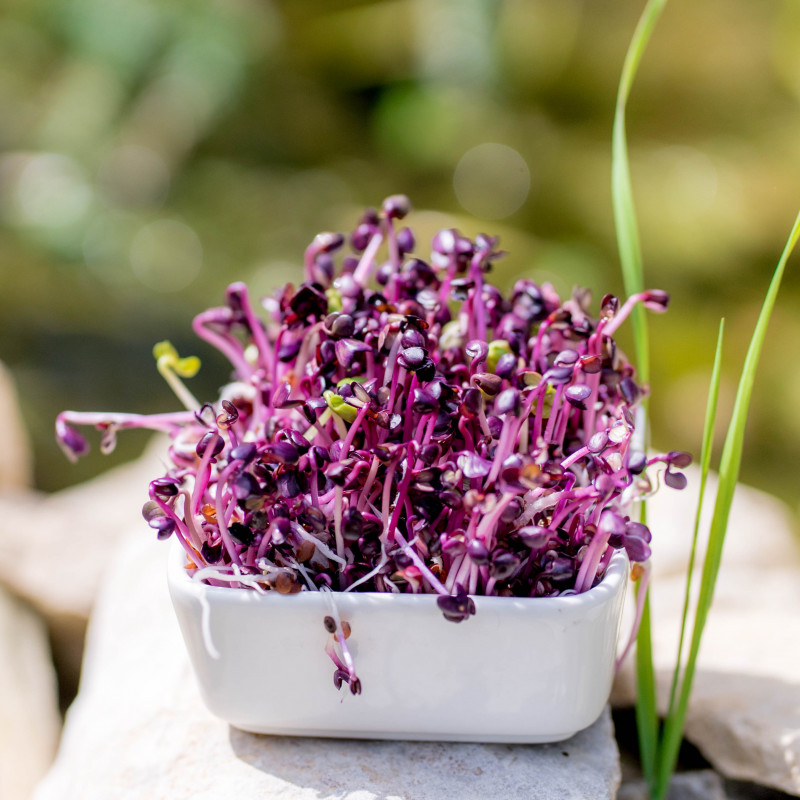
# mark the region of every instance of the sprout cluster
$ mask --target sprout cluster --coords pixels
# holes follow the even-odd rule
[[[643,292],[622,303],[608,294],[593,317],[588,291],[577,290],[563,302],[550,285],[520,279],[506,295],[486,278],[501,255],[496,238],[480,235],[473,241],[448,228],[437,233],[425,258],[415,255],[415,234],[398,223],[410,212],[407,198],[395,195],[364,214],[350,236],[320,233],[305,252],[305,281],[262,301],[268,320],[260,317],[243,283],[230,285],[224,306],[205,311],[194,319],[194,332],[229,358],[233,372],[218,401],[200,406],[180,379],[196,373],[196,359],[181,359],[167,342],[156,346],[158,365],[188,410],[153,416],[63,412],[55,425],[60,443],[72,458],[87,452],[87,442],[70,424],[90,424],[103,431],[103,448],[111,448],[117,429],[149,426],[171,435],[170,470],[152,482],[144,516],[159,538],[176,537],[187,553],[189,567],[212,583],[291,593],[307,590],[435,593],[445,618],[459,623],[475,612],[471,595],[538,597],[585,592],[600,580],[614,550],[624,548],[633,562],[645,562],[650,554],[648,529],[628,516],[631,503],[655,488],[647,468],[660,464],[667,484],[682,489],[688,454],[675,452],[648,458],[636,438],[636,408],[644,392],[612,336],[636,303],[663,312],[669,298],[661,291]],[[336,664],[336,683],[360,691],[341,625],[328,616],[329,653]]]

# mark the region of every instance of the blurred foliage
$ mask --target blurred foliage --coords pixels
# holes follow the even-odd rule
[[[317,231],[350,229],[360,209],[396,192],[408,193],[416,207],[414,225],[430,232],[442,224],[499,234],[510,253],[498,279],[507,284],[520,274],[553,282],[562,293],[583,284],[599,295],[621,289],[610,205],[610,135],[616,84],[628,40],[642,6],[638,0],[157,0],[0,0],[0,356],[16,373],[36,448],[38,485],[49,491],[80,480],[135,452],[145,442],[135,434],[121,437],[119,454],[70,467],[52,443],[52,419],[61,408],[152,411],[176,406],[155,372],[150,346],[165,337],[205,360],[195,393],[210,398],[227,376],[206,349],[195,346],[189,321],[195,312],[218,303],[228,282],[244,278],[261,294],[298,275],[302,251]],[[671,312],[652,321],[654,444],[671,448],[697,450],[718,318],[727,316],[729,337],[722,403],[731,402],[733,383],[766,285],[800,201],[800,4],[795,0],[672,0],[646,56],[629,108],[629,138],[648,284],[672,293]],[[785,369],[800,340],[798,269],[791,267],[766,348],[750,424],[743,479],[783,496],[797,509],[800,372]]]

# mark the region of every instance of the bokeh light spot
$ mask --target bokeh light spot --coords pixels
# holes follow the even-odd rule
[[[129,257],[132,270],[142,283],[149,288],[161,292],[174,292],[186,288],[199,274],[203,258],[203,248],[198,236],[188,225],[175,220],[163,219],[145,225],[134,237],[130,247]]]
[[[32,157],[20,174],[16,187],[15,202],[18,221],[24,225],[51,227],[64,227],[77,223],[86,212],[92,199],[92,192],[79,165],[71,159],[58,154],[44,153]]]
[[[112,286],[128,287],[135,284],[137,280],[129,267],[128,254],[132,240],[141,227],[141,220],[131,214],[116,212],[97,215],[88,227],[84,237],[82,249],[87,268],[105,283]]]
[[[718,176],[716,168],[710,158],[698,149],[677,145],[663,148],[656,156],[662,160],[664,169],[663,191],[671,205],[673,213],[678,217],[689,219],[710,209],[717,198],[718,188]]]
[[[123,145],[112,150],[101,165],[98,176],[98,182],[104,194],[115,203],[124,207],[135,207],[161,205],[166,196],[170,181],[169,170],[163,158],[151,148],[134,145]]]
[[[473,148],[463,155],[455,169],[453,184],[457,198],[466,211],[481,219],[496,220],[508,217],[520,208],[527,198],[530,188],[530,172],[524,158],[513,148],[497,143],[484,143]]]

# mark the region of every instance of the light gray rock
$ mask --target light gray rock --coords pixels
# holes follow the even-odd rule
[[[158,436],[140,459],[112,470],[93,480],[51,495],[28,491],[0,491],[0,583],[32,606],[48,623],[61,679],[68,685],[77,683],[87,621],[104,571],[126,533],[136,528],[144,539],[153,539],[141,517],[141,508],[147,498],[148,484],[161,470],[160,454],[166,450],[165,440]]]
[[[666,796],[666,800],[728,800],[722,778],[712,770],[703,770],[675,774],[673,778]],[[622,785],[619,790],[617,800],[650,800],[646,783],[642,780]]]
[[[0,797],[4,800],[28,800],[35,785],[47,770],[54,756],[61,725],[58,709],[55,675],[51,664],[47,635],[44,624],[29,608],[0,589],[0,697]]]
[[[57,763],[35,794],[35,800],[122,800],[145,797],[149,800],[283,798],[294,800],[465,800],[491,798],[538,800],[597,800],[614,798],[619,781],[619,759],[608,710],[592,728],[561,744],[536,746],[352,741],[259,736],[241,732],[212,717],[202,706],[169,601],[165,583],[165,548],[140,537],[127,543],[110,571],[90,626],[81,691],[69,712]]]
[[[15,383],[9,369],[0,361],[0,418],[4,423],[4,436],[2,456],[0,460],[0,489],[8,490],[23,489],[31,486],[33,477],[33,458],[29,439],[20,409]]]
[[[800,550],[796,533],[797,520],[783,502],[765,492],[740,484],[737,488],[731,510],[729,526],[724,549],[722,569],[735,565],[750,569],[760,568],[775,569],[776,555],[781,554],[780,565],[786,567],[800,567]],[[689,555],[699,488],[699,468],[689,467],[685,472],[689,481],[688,487],[680,492],[663,486],[648,503],[648,521],[653,534],[653,566],[655,579],[685,575]],[[707,531],[712,514],[717,485],[717,474],[709,473],[700,531]]]
[[[691,715],[687,720],[686,737],[697,743],[706,758],[722,773],[735,778],[774,787],[793,795],[800,795],[800,689],[797,683],[791,684],[771,677],[704,672],[698,676]]]
[[[749,782],[738,781],[731,779],[725,779],[725,788],[727,800],[791,800],[792,796],[780,791]]]
[[[704,634],[698,662],[698,670],[687,719],[686,736],[720,772],[729,777],[751,781],[800,796],[800,550],[790,514],[778,500],[750,488],[739,487],[733,507],[713,605]],[[674,500],[676,493],[663,493],[648,507],[654,540],[654,574],[651,593],[654,653],[658,681],[660,710],[665,711],[677,646],[685,584],[683,578],[691,540],[693,501]],[[633,704],[635,693],[632,657],[617,676],[611,702],[621,706]]]

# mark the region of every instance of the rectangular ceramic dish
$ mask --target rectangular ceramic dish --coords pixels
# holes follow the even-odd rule
[[[351,625],[350,647],[363,690],[357,697],[333,687],[334,666],[324,651],[328,635],[322,621],[330,611],[324,597],[315,591],[289,595],[203,585],[187,576],[183,551],[176,545],[169,560],[169,585],[177,616],[205,703],[211,712],[239,728],[256,733],[363,738],[503,742],[547,742],[563,740],[595,722],[609,698],[628,564],[624,553],[615,554],[600,584],[584,594],[557,598],[474,597],[477,614],[458,624],[444,620],[433,595],[399,595],[355,592],[333,594],[340,616]]]

